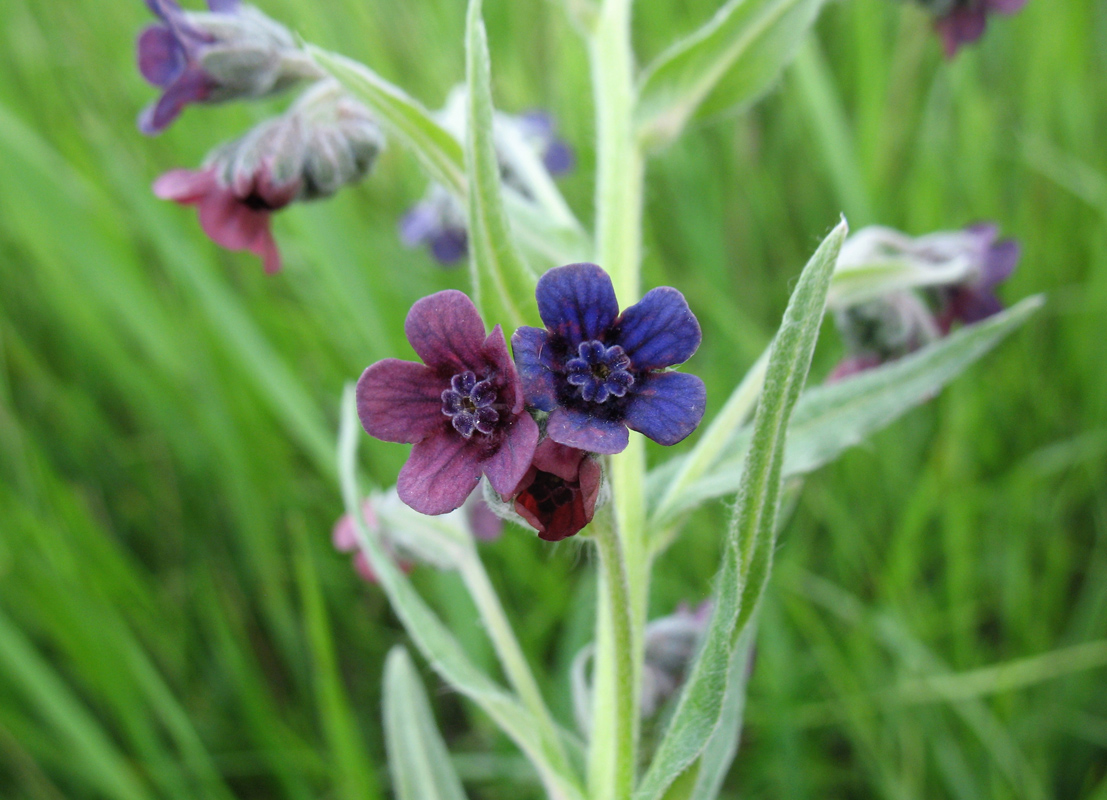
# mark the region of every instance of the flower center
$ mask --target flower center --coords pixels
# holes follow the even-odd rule
[[[623,397],[634,382],[634,377],[629,371],[632,362],[620,346],[605,347],[601,342],[593,340],[580,343],[578,349],[578,357],[569,360],[566,365],[568,383],[579,388],[582,399],[588,402],[604,403],[609,397]]]
[[[467,439],[476,431],[487,435],[493,433],[500,414],[492,407],[497,399],[497,393],[489,380],[479,380],[471,370],[454,375],[451,380],[451,387],[442,392],[442,413],[450,418],[453,428]]]

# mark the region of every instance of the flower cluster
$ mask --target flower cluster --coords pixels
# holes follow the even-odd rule
[[[887,228],[875,227],[858,230],[842,248],[838,270],[890,263],[906,264],[918,270],[926,287],[920,292],[901,290],[836,310],[835,320],[847,348],[847,355],[835,368],[827,380],[838,380],[899,358],[950,332],[955,324],[971,325],[1002,311],[1003,306],[996,293],[997,286],[1011,276],[1021,255],[1017,241],[999,238],[998,227],[991,223],[974,224],[960,231],[938,232],[915,238]]]
[[[536,170],[544,171],[548,176],[560,176],[570,171],[576,161],[569,145],[558,137],[553,117],[544,111],[531,111],[518,116],[496,113],[493,122],[493,134],[501,178],[505,187],[528,200],[533,198],[534,188],[532,184]],[[401,240],[409,247],[426,246],[436,261],[445,268],[457,265],[468,253],[467,214],[462,202],[440,184],[432,183],[423,198],[402,217],[399,228]],[[434,115],[442,126],[461,141],[466,135],[465,87],[457,87],[450,93],[445,106]]]
[[[230,250],[248,250],[261,258],[268,273],[280,269],[280,256],[270,228],[270,214],[294,202],[324,198],[366,177],[386,141],[368,110],[349,96],[304,53],[288,30],[253,7],[234,0],[208,0],[208,12],[184,11],[175,0],[146,0],[161,22],[146,28],[137,38],[138,69],[148,81],[164,90],[160,98],[139,115],[139,129],[149,134],[160,133],[191,103],[207,104],[267,97],[306,80],[312,83],[287,111],[254,127],[245,135],[212,151],[199,170],[174,169],[159,177],[152,188],[158,197],[197,207],[201,228],[214,242]]]
[[[397,483],[399,498],[424,514],[443,514],[459,507],[484,475],[495,493],[546,540],[557,541],[576,534],[592,520],[600,494],[603,472],[595,456],[618,453],[628,445],[630,428],[666,446],[680,442],[696,428],[705,410],[705,388],[700,378],[666,369],[690,358],[700,344],[701,330],[681,293],[667,286],[652,290],[639,302],[620,313],[610,278],[595,264],[574,264],[549,270],[537,284],[538,311],[546,328],[522,327],[513,334],[514,363],[499,325],[488,335],[473,303],[462,292],[446,290],[417,301],[407,317],[404,331],[423,364],[388,358],[367,368],[357,385],[358,413],[365,431],[379,439],[415,445]],[[543,439],[536,418],[544,424]]]

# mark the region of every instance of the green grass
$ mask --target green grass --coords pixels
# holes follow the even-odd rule
[[[143,139],[133,119],[152,94],[132,67],[133,34],[148,20],[143,4],[5,0],[0,17],[0,797],[34,799],[359,798],[386,796],[379,689],[385,652],[404,637],[378,591],[362,586],[328,540],[340,504],[331,457],[340,388],[376,358],[408,355],[401,318],[417,296],[465,281],[398,245],[394,221],[424,187],[413,161],[393,148],[367,183],[325,204],[292,209],[276,217],[287,270],[268,278],[249,255],[223,253],[202,236],[191,212],[154,199],[148,185],[161,170],[197,163],[205,151],[280,105],[190,110],[160,139]],[[917,234],[992,218],[1024,244],[1023,265],[1004,290],[1009,299],[1046,291],[1047,310],[934,402],[808,480],[785,534],[764,612],[743,748],[727,786],[731,796],[786,798],[1107,798],[1107,394],[1103,334],[1107,303],[1107,10],[1099,3],[1033,1],[1020,17],[996,21],[981,45],[946,64],[920,12],[882,0],[831,4],[819,25],[819,42],[768,99],[744,117],[697,127],[649,167],[645,283],[681,287],[705,326],[704,346],[693,362],[716,409],[779,322],[791,280],[842,209],[856,226],[876,220]],[[261,5],[318,44],[363,59],[434,106],[462,76],[463,3],[272,0]],[[562,185],[582,219],[591,216],[592,116],[584,49],[554,1],[486,2],[497,102],[507,110],[549,106],[578,150],[580,169]],[[493,577],[519,622],[521,640],[564,718],[567,662],[589,634],[591,564],[572,543],[553,548],[516,530],[485,550]],[[475,797],[520,798],[536,793],[491,725],[454,696],[432,690],[437,716],[455,753],[495,752],[499,760],[465,758]],[[707,595],[723,523],[721,510],[703,512],[659,566],[653,611]],[[643,61],[711,14],[710,0],[638,3],[637,34]],[[492,662],[456,578],[420,572],[416,579],[479,661]],[[391,483],[406,448],[363,440],[366,467],[376,482]],[[816,375],[825,374],[840,352],[831,332],[816,357]]]

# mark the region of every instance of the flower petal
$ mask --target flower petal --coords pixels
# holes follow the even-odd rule
[[[175,169],[167,172],[158,177],[153,184],[152,191],[158,199],[170,200],[183,204],[196,203],[205,196],[218,188],[217,180],[212,169],[197,171],[185,169]]]
[[[535,450],[539,434],[537,425],[529,414],[521,413],[508,429],[501,434],[503,438],[496,452],[482,463],[482,469],[493,489],[502,494],[510,494],[518,484],[530,466]]]
[[[986,12],[982,9],[954,9],[946,16],[935,21],[935,27],[942,39],[946,57],[951,58],[955,56],[961,46],[973,43],[980,39],[986,29]]]
[[[986,4],[987,10],[1005,14],[1013,14],[1019,12],[1026,4],[1028,0],[986,0]]]
[[[1006,239],[998,242],[990,247],[985,258],[981,284],[986,287],[994,287],[1009,278],[1014,271],[1021,256],[1021,248],[1018,242],[1012,239]]]
[[[549,330],[567,339],[573,348],[582,341],[597,339],[612,325],[618,315],[618,305],[610,277],[599,266],[589,263],[578,263],[551,269],[541,276],[537,284],[536,293],[540,316]]]
[[[508,350],[506,340],[500,325],[496,325],[484,341],[481,351],[484,363],[493,366],[499,377],[492,382],[497,384],[501,402],[510,404],[509,410],[512,415],[522,414],[525,404],[523,388],[514,363]]]
[[[704,415],[706,398],[704,382],[696,376],[677,372],[653,373],[646,377],[644,386],[638,391],[628,407],[625,421],[628,426],[662,445],[673,445],[687,437],[697,426]]]
[[[623,422],[594,416],[583,410],[559,407],[552,410],[547,425],[547,435],[556,442],[590,452],[604,454],[615,454],[625,449],[629,441],[629,432]]]
[[[211,12],[216,13],[231,14],[238,12],[240,5],[240,0],[207,0],[208,6]]]
[[[484,324],[470,298],[458,290],[444,290],[421,299],[413,305],[405,321],[405,333],[414,350],[427,365],[437,371],[455,373],[467,370],[481,373],[486,365],[481,353],[481,349],[486,337]]]
[[[138,67],[144,78],[153,85],[163,87],[170,85],[186,67],[186,58],[184,50],[171,30],[163,25],[152,25],[142,31],[136,44]]]
[[[442,265],[452,265],[464,258],[468,252],[468,238],[466,230],[444,227],[433,234],[429,239],[429,245],[432,256]]]
[[[553,474],[565,481],[573,482],[577,481],[581,470],[582,462],[588,455],[582,450],[561,444],[547,436],[536,449],[533,461],[535,468],[541,471]]]
[[[358,415],[366,432],[381,440],[403,443],[416,443],[444,430],[448,424],[448,418],[441,411],[443,385],[440,377],[423,365],[396,359],[385,359],[368,367],[358,381],[356,391]]]
[[[556,391],[556,375],[543,360],[543,351],[548,342],[548,332],[543,329],[524,326],[516,330],[512,337],[512,348],[523,391],[527,404],[542,411],[551,411],[557,406]]]
[[[631,359],[635,370],[657,369],[683,363],[697,350],[702,338],[701,330],[682,293],[670,287],[658,287],[647,293],[642,300],[625,310],[619,320],[612,341],[621,345]]]
[[[401,500],[415,510],[428,515],[444,514],[461,507],[480,479],[479,444],[474,440],[467,440],[451,430],[430,437],[414,445],[410,456],[398,475],[397,492]]]
[[[209,96],[211,88],[210,79],[204,72],[198,69],[187,69],[168,87],[159,100],[143,111],[139,118],[139,128],[144,134],[151,135],[159,133],[174,121],[188,103],[201,102]]]

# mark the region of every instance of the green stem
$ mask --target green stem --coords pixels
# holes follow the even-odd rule
[[[634,59],[630,39],[631,0],[608,0],[603,5],[590,46],[597,129],[597,172],[596,219],[597,255],[600,265],[611,275],[617,296],[624,307],[636,302],[640,293],[639,276],[644,163],[633,129],[633,115],[636,98],[634,83]]]
[[[627,450],[609,460],[608,476],[613,490],[613,510],[606,525],[597,525],[596,539],[602,563],[597,630],[594,709],[589,764],[590,791],[595,800],[623,800],[630,796],[634,785],[639,726],[638,692],[649,579],[645,542],[645,450],[641,437],[633,436]],[[641,295],[640,277],[644,160],[632,125],[636,101],[634,56],[631,40],[631,0],[604,0],[592,28],[589,44],[597,127],[596,245],[598,262],[609,274],[622,307],[632,305]]]
[[[567,758],[555,724],[520,645],[475,547],[470,546],[459,564],[459,572],[476,606],[508,680],[525,706],[531,711],[544,727],[543,735],[566,763]]]
[[[626,800],[632,794],[635,778],[639,710],[636,649],[629,577],[621,541],[613,527],[605,521],[593,525],[593,534],[600,560],[600,583],[596,657],[594,671],[594,698],[590,760],[589,793],[593,800]]]

